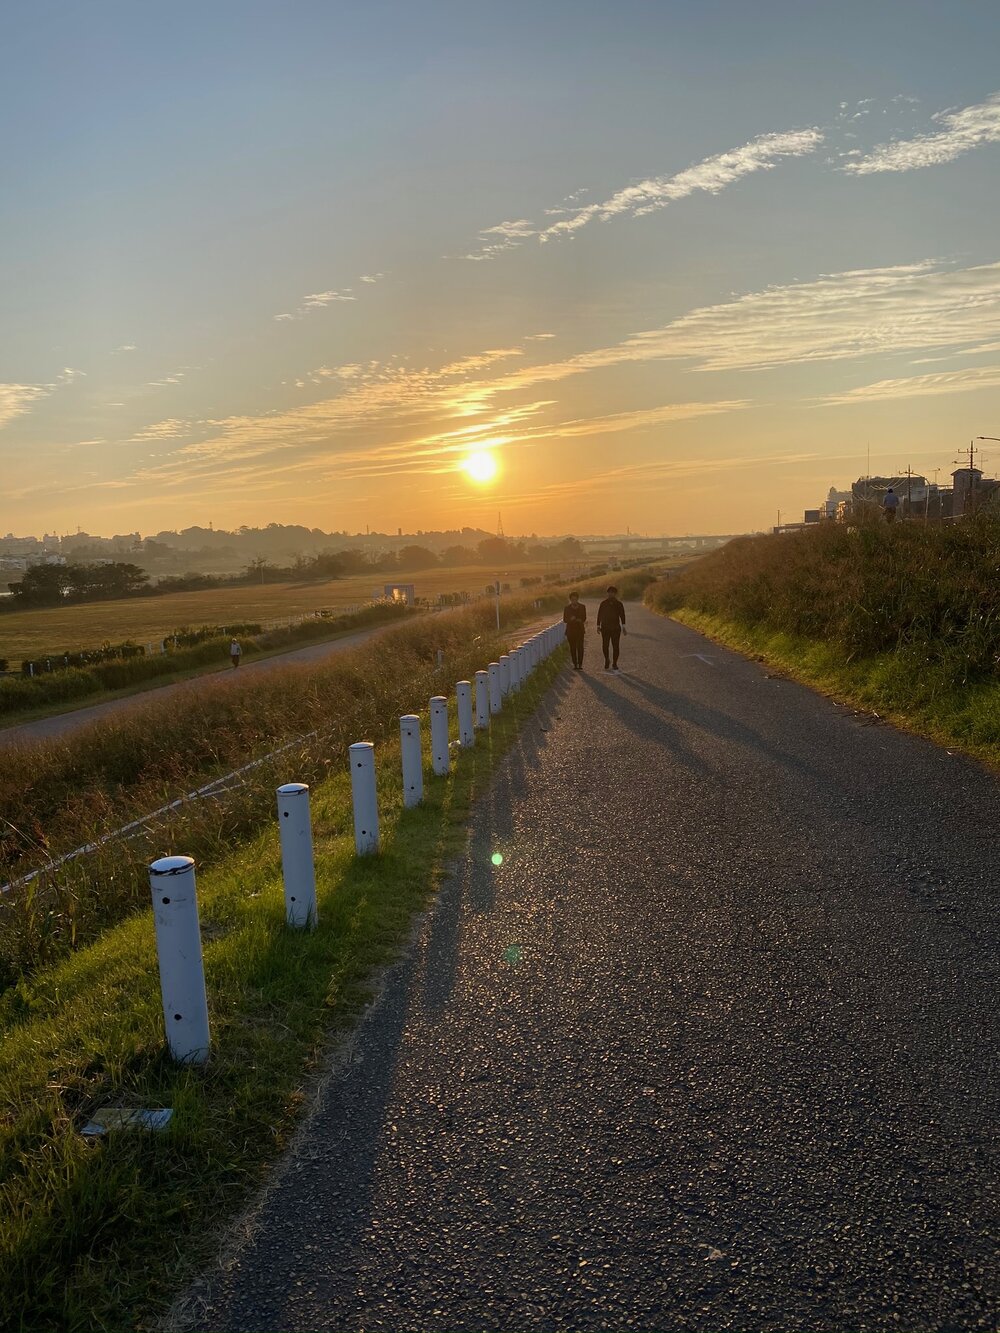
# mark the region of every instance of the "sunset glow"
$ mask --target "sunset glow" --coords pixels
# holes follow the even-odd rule
[[[469,479],[479,485],[488,485],[496,479],[499,470],[497,459],[491,451],[482,450],[469,455],[463,460],[462,467]]]

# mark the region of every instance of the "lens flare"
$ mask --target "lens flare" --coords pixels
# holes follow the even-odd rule
[[[496,852],[492,854],[491,860],[493,865],[499,867],[503,862],[503,858],[502,853]]]

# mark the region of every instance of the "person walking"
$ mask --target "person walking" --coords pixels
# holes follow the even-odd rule
[[[233,637],[230,646],[230,656],[233,669],[238,669],[240,662],[242,649],[240,643]]]
[[[883,508],[887,522],[894,522],[897,510],[899,503],[899,498],[894,492],[893,488],[889,487],[883,501]]]
[[[622,633],[628,633],[625,629],[625,608],[617,596],[617,588],[612,584],[607,590],[608,595],[601,603],[598,610],[597,626],[601,636],[605,662],[605,670],[618,670],[620,640]]]
[[[582,670],[587,613],[585,605],[581,603],[577,592],[571,592],[569,604],[564,608],[563,619],[566,628],[564,632],[570,648],[573,669]]]

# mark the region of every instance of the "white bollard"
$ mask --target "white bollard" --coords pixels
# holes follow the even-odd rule
[[[356,742],[349,747],[356,851],[358,855],[365,855],[378,851],[379,831],[374,753],[374,745],[370,742]]]
[[[510,654],[510,672],[511,690],[516,693],[520,690],[522,682],[521,675],[521,667],[522,663],[520,647],[516,647]]]
[[[468,681],[461,681],[456,683],[456,693],[459,736],[460,745],[464,748],[472,747],[475,743],[472,696],[472,684]]]
[[[475,687],[476,729],[482,729],[489,726],[489,700],[488,673],[484,670],[475,672]]]
[[[450,761],[448,742],[448,708],[447,699],[441,695],[430,698],[430,724],[433,772],[439,776],[445,776],[449,773]]]
[[[297,928],[315,928],[318,920],[313,849],[310,814],[309,787],[301,782],[281,785],[276,791],[287,925]]]
[[[153,861],[149,869],[166,1037],[171,1056],[180,1063],[204,1064],[210,1054],[210,1036],[193,858],[186,856],[170,856]]]
[[[500,679],[500,667],[498,662],[491,662],[488,667],[489,687],[489,707],[491,715],[500,714],[502,707],[502,693]]]
[[[400,718],[403,794],[404,808],[411,808],[421,803],[423,796],[423,778],[420,718],[416,715],[405,715]]]
[[[501,695],[505,698],[510,692],[511,687],[510,670],[510,658],[509,654],[502,654],[499,659]]]

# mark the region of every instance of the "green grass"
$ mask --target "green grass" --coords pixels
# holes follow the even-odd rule
[[[960,749],[1000,771],[1000,682],[987,678],[961,685],[938,678],[917,653],[889,652],[849,660],[839,644],[740,623],[724,617],[681,607],[669,612],[671,617],[724,645],[767,664],[841,702],[874,712],[888,721],[954,749]]]
[[[24,980],[0,999],[0,1298],[4,1328],[27,1330],[121,1329],[147,1323],[211,1252],[222,1219],[235,1213],[286,1143],[302,1100],[301,1087],[331,1030],[351,1024],[370,995],[375,970],[399,954],[415,911],[429,901],[448,863],[466,847],[468,811],[562,663],[563,649],[540,668],[471,751],[459,752],[448,779],[427,775],[424,805],[403,811],[397,744],[385,743],[377,752],[383,850],[374,858],[354,856],[348,773],[339,771],[312,789],[320,923],[314,933],[290,932],[284,925],[277,832],[272,825],[198,878],[213,1041],[213,1056],[204,1071],[176,1068],[164,1054],[151,912],[138,912],[71,957]],[[165,1134],[120,1133],[92,1146],[80,1139],[79,1128],[95,1109],[116,1105],[173,1106],[173,1123]]]
[[[97,668],[59,671],[30,680],[21,678],[0,680],[0,729],[76,711],[99,704],[154,691],[171,684],[232,671],[228,637],[151,658],[105,664]],[[328,632],[323,631],[323,622],[304,622],[303,626],[262,635],[258,641],[241,635],[242,663],[261,661],[319,643],[330,642],[401,618],[400,609],[387,605],[368,608],[344,624],[345,618],[332,621]],[[97,679],[101,672],[127,679],[133,673],[138,677],[134,682],[110,689]]]

